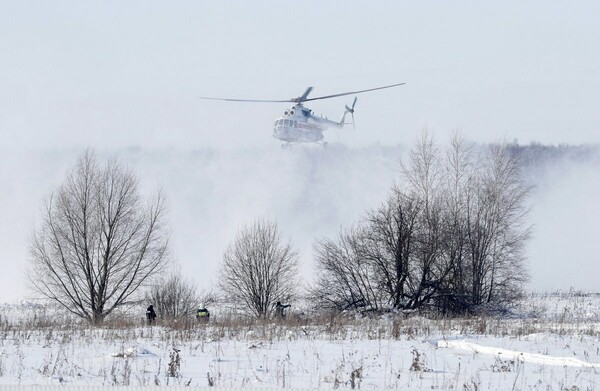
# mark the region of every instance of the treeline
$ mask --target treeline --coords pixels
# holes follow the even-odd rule
[[[600,147],[597,145],[571,145],[567,144],[551,145],[545,145],[537,142],[533,142],[527,145],[521,145],[514,141],[505,145],[518,159],[523,170],[527,170],[538,167],[543,167],[550,163],[565,159],[582,162],[595,160],[600,162]]]
[[[493,145],[483,153],[478,153],[463,140],[456,136],[444,150],[424,135],[420,142],[410,153],[407,163],[402,165],[402,179],[392,190],[387,200],[378,208],[367,213],[366,217],[355,226],[343,230],[337,239],[324,238],[317,241],[314,246],[318,278],[311,290],[311,297],[321,305],[337,309],[356,308],[411,310],[427,308],[445,314],[473,312],[485,306],[499,308],[517,298],[522,291],[523,284],[528,278],[524,263],[524,246],[530,232],[524,221],[528,189],[520,177],[518,156],[509,145]]]
[[[97,324],[117,308],[151,300],[160,316],[167,318],[189,317],[201,302],[207,304],[218,299],[236,304],[240,311],[251,317],[264,318],[271,316],[285,303],[304,296],[316,307],[338,311],[352,309],[363,311],[402,310],[425,310],[445,314],[475,313],[483,308],[502,308],[519,297],[528,278],[523,249],[531,231],[525,222],[528,188],[521,176],[520,151],[511,144],[476,147],[457,136],[444,148],[424,134],[401,166],[401,176],[382,205],[365,213],[365,217],[352,226],[342,228],[337,238],[317,238],[314,243],[315,278],[306,289],[301,287],[298,272],[298,255],[290,241],[284,241],[276,222],[259,219],[241,228],[224,253],[216,291],[198,291],[194,283],[177,272],[165,273],[171,264],[164,197],[160,191],[150,201],[142,202],[134,173],[113,160],[101,165],[93,152],[87,150],[69,172],[64,183],[51,194],[44,208],[41,222],[31,236],[29,283],[35,293],[59,303],[75,315]]]

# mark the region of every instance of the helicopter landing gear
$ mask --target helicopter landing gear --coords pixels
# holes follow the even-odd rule
[[[325,150],[328,146],[328,142],[323,142],[322,145]]]
[[[285,144],[281,144],[281,148],[285,150],[285,149],[289,149],[291,146],[291,144],[289,143],[283,143]]]

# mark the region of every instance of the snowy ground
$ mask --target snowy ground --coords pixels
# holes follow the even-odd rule
[[[385,316],[374,319],[355,317],[339,317],[310,321],[300,319],[281,324],[233,324],[216,322],[208,326],[180,327],[153,326],[88,328],[66,318],[59,318],[50,309],[26,304],[0,307],[2,318],[0,329],[0,384],[65,385],[176,385],[260,388],[320,388],[479,390],[484,389],[547,390],[600,390],[600,295],[570,292],[561,294],[532,295],[508,316],[469,319],[429,320],[421,317]]]

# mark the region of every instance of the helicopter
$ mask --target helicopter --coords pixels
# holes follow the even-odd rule
[[[302,95],[295,98],[280,100],[244,99],[206,97],[199,97],[199,99],[238,102],[271,103],[295,103],[292,107],[285,110],[282,115],[275,120],[273,127],[273,137],[284,142],[281,147],[285,147],[293,143],[319,143],[327,147],[323,132],[327,129],[332,128],[342,129],[347,124],[346,119],[347,114],[351,114],[353,127],[354,125],[354,114],[357,97],[355,97],[351,105],[345,105],[345,109],[339,121],[334,121],[322,116],[318,116],[309,108],[304,106],[304,102],[326,99],[349,95],[352,95],[404,85],[406,83],[399,83],[390,85],[362,90],[309,98],[308,97],[314,87],[308,87]]]

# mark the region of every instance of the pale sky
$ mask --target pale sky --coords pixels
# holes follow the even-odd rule
[[[286,107],[280,104],[256,105],[201,101],[196,96],[284,99],[299,96],[307,86],[315,86],[314,96],[405,82],[407,86],[360,95],[356,111],[358,130],[351,142],[357,144],[413,142],[415,131],[425,127],[442,135],[458,127],[473,141],[492,141],[501,138],[550,143],[600,142],[600,22],[600,3],[593,1],[412,2],[406,1],[367,2],[345,1],[244,1],[192,2],[120,1],[0,1],[0,124],[2,144],[144,146],[184,145],[189,147],[273,144],[271,123]],[[337,119],[351,97],[313,103],[313,110]]]
[[[218,257],[243,220],[253,219],[255,211],[278,218],[290,237],[296,235],[300,248],[310,252],[310,237],[332,233],[359,218],[366,208],[377,206],[397,172],[390,164],[394,159],[377,155],[385,147],[410,146],[422,129],[427,129],[443,143],[456,128],[472,142],[517,140],[521,143],[600,143],[600,4],[596,1],[561,2],[555,1],[449,2],[417,1],[212,1],[161,2],[153,1],[0,1],[0,210],[6,216],[0,226],[6,271],[0,278],[0,301],[23,296],[21,280],[27,254],[26,242],[45,196],[61,179],[81,148],[90,147],[111,152],[133,147],[146,151],[168,148],[186,151],[213,149],[216,156],[203,156],[195,178],[181,161],[164,162],[152,154],[124,162],[139,169],[146,185],[171,185],[175,251],[189,273],[214,272]],[[272,122],[286,108],[285,104],[245,104],[198,100],[198,96],[268,99],[286,99],[301,95],[307,86],[314,86],[312,97],[368,88],[405,81],[406,86],[359,95],[356,107],[356,129],[327,132],[326,140],[348,147],[331,159],[310,149],[296,153],[290,161],[280,156],[279,143],[272,138]],[[559,277],[548,282],[546,259],[556,253],[544,244],[559,236],[543,206],[565,205],[567,194],[557,192],[557,184],[584,185],[559,177],[549,187],[531,216],[540,227],[532,251],[532,272],[545,277],[534,279],[531,287],[542,289],[564,288],[579,283],[589,290],[593,285],[587,271],[561,282]],[[586,198],[576,197],[579,205],[592,205],[596,217],[600,196],[598,169],[584,171]],[[337,119],[352,96],[306,104],[316,112]],[[588,255],[599,248],[588,240],[573,238],[569,245]],[[579,209],[559,214],[569,224],[591,213]],[[191,229],[190,225],[204,221],[223,226]],[[192,245],[194,238],[218,230],[219,241],[209,235]],[[205,253],[198,242],[219,244]],[[599,232],[590,224],[585,239]],[[598,259],[586,260],[590,273]],[[342,161],[351,168],[327,167]],[[261,205],[246,205],[244,195]],[[202,185],[218,189],[208,195]],[[308,212],[302,207],[317,211],[312,221]],[[367,181],[370,190],[357,194]],[[351,171],[350,184],[341,179]],[[212,260],[192,261],[198,255]],[[137,156],[134,149],[125,159]]]

